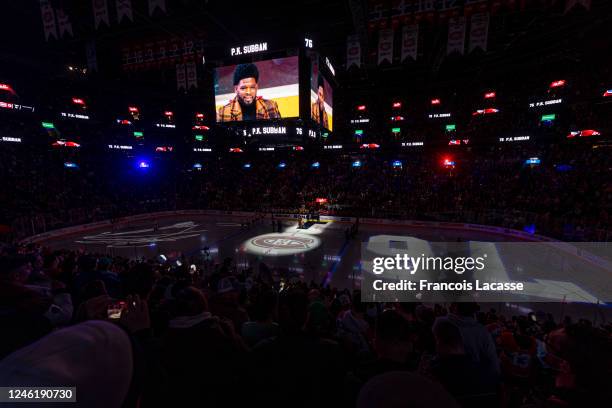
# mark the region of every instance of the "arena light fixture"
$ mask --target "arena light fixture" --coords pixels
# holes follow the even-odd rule
[[[358,107],[357,105],[357,110],[360,111],[365,111],[366,109],[366,105],[359,105]]]
[[[392,167],[397,168],[401,168],[402,166],[402,162],[400,160],[396,160],[392,162]]]
[[[391,131],[393,134],[397,134],[401,132],[401,128],[397,127],[396,128],[392,128]]]
[[[139,109],[137,107],[133,106],[129,106],[128,109],[130,113],[138,113],[139,111]]]
[[[441,104],[441,100],[438,98],[436,98],[431,100],[431,105],[439,105]]]
[[[402,107],[402,103],[398,101],[394,102],[393,101],[392,107],[395,109],[400,109]]]
[[[171,117],[175,114],[171,111],[166,111],[165,110],[164,115],[168,117]]]
[[[48,129],[54,129],[54,124],[51,122],[43,122],[41,123],[43,128]]]
[[[448,124],[445,126],[445,130],[450,132],[451,131],[455,131],[456,129],[456,124]]]
[[[318,162],[314,162],[311,164],[311,168],[318,168],[320,167],[320,163]]]
[[[77,105],[80,105],[85,106],[85,101],[81,98],[79,98],[73,97],[72,100],[73,103]]]
[[[484,95],[484,99],[491,99],[496,98],[496,92],[492,91],[490,92],[486,92]]]
[[[79,168],[79,167],[76,163],[72,162],[64,162],[64,167],[67,168]]]

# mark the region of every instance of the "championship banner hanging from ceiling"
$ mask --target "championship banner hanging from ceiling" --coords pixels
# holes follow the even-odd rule
[[[452,53],[464,54],[465,42],[465,17],[461,16],[462,17],[456,17],[449,20],[448,27],[447,55],[454,54]]]
[[[176,64],[176,72],[177,86],[177,90],[186,89],[187,89],[186,72],[185,68],[185,64]]]
[[[391,22],[391,27],[396,28],[402,25],[416,23],[423,21],[445,24],[449,19],[463,15],[469,17],[476,13],[490,12],[492,14],[513,12],[524,9],[526,0],[520,1],[512,0],[384,0],[368,0],[368,29],[372,33],[382,28],[387,28]],[[565,0],[571,9],[578,3],[588,9],[592,0]],[[557,1],[549,0],[540,2],[542,9],[553,6]]]
[[[133,17],[131,0],[116,0],[117,17],[117,21],[120,23],[123,19],[124,17],[131,21],[133,21]]]
[[[54,9],[50,4],[49,0],[40,0],[40,4],[42,21],[44,29],[45,39],[47,42],[51,36],[55,39],[58,39],[55,17]]]
[[[413,24],[411,25],[405,25],[402,29],[401,63],[403,62],[408,58],[417,59],[418,43],[418,34],[419,28],[418,24]]]
[[[489,13],[477,13],[471,16],[470,30],[469,49],[470,52],[477,48],[487,51],[488,28],[489,24]]]
[[[348,69],[354,65],[358,67],[362,66],[361,65],[361,48],[359,39],[358,35],[350,35],[347,40],[347,53],[346,68]]]
[[[174,38],[130,44],[122,47],[122,68],[125,70],[142,70],[155,69],[165,66],[173,66],[178,63],[192,61],[196,62],[200,61],[204,54],[204,41],[202,38],[192,39],[181,39],[174,37]]]
[[[394,34],[392,29],[383,29],[379,31],[378,54],[378,66],[384,62],[393,63],[393,40]]]
[[[109,13],[108,9],[107,0],[92,0],[92,5],[94,17],[95,27],[97,30],[103,22],[108,26],[110,26],[109,17]]]
[[[59,36],[62,37],[64,36],[64,33],[69,33],[72,37],[73,35],[72,26],[68,16],[65,13],[63,9],[56,9],[57,22],[59,27]]]

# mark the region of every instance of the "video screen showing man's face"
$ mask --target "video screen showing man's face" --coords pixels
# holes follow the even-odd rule
[[[332,131],[333,129],[333,91],[329,82],[324,77],[320,70],[319,62],[312,62],[311,73],[311,91],[310,95],[311,103],[311,119],[320,126],[325,129]]]
[[[263,120],[299,117],[299,94],[298,57],[289,57],[241,64],[218,68],[216,72],[215,85],[215,103],[217,114],[217,122],[234,122],[256,120]]]
[[[317,94],[318,98],[318,102],[319,100],[322,104],[325,100],[325,96],[324,87],[319,85]]]
[[[258,85],[255,78],[252,77],[250,78],[241,79],[235,87],[235,91],[238,98],[242,104],[247,105],[251,105],[255,100],[257,96]]]

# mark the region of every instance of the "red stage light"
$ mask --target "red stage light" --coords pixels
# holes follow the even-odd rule
[[[552,88],[562,87],[566,85],[566,81],[564,80],[557,80],[552,82],[549,87]]]
[[[499,111],[499,109],[493,108],[488,108],[484,109],[479,109],[472,113],[473,116],[484,115],[492,114],[500,112]]]
[[[401,108],[402,105],[401,102],[394,102],[392,106],[392,107],[396,109]]]
[[[205,118],[204,117],[204,114],[202,113],[196,113],[196,118],[201,119]]]
[[[379,144],[371,143],[369,144],[363,144],[359,147],[362,149],[377,149],[381,146]]]
[[[173,116],[173,112],[171,111],[165,111],[164,114],[166,116]]]
[[[496,93],[494,92],[487,92],[486,94],[485,92],[484,98],[487,99],[491,99],[496,97]]]
[[[304,149],[304,147],[300,146],[295,146],[294,145],[293,150],[298,151],[303,151]]]
[[[138,108],[133,106],[129,106],[131,107],[128,107],[129,112],[135,113],[139,112]]]
[[[327,198],[317,198],[316,197],[315,202],[319,204],[324,204],[328,202]]]
[[[454,167],[456,163],[455,162],[451,156],[445,156],[442,161],[442,165],[445,167]]]
[[[360,111],[365,111],[366,109],[366,105],[359,105],[358,107],[357,105],[357,110]]]
[[[85,103],[83,99],[79,98],[72,98],[72,102],[75,104],[81,105],[85,105]]]
[[[229,151],[232,153],[242,153],[243,151],[242,149],[237,147],[233,147],[232,149],[231,147]]]
[[[195,125],[191,128],[194,130],[209,130],[211,129],[207,126],[203,125]]]
[[[12,93],[14,93],[14,91],[9,84],[0,83],[0,90],[4,90],[8,91]]]
[[[582,137],[600,136],[601,134],[599,131],[591,129],[585,129],[587,130],[572,131],[568,134],[567,138]]]
[[[72,141],[57,140],[56,142],[52,143],[52,146],[57,147],[63,147],[61,146],[68,147],[80,147],[80,144],[77,143]]]
[[[603,97],[608,97],[612,96],[612,89],[608,89],[610,90],[606,90],[603,94]]]
[[[439,105],[441,104],[441,100],[436,98],[437,99],[432,99],[431,102],[432,105]]]

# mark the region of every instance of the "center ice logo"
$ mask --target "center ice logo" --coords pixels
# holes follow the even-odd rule
[[[301,235],[295,233],[276,233],[266,234],[254,237],[244,242],[243,247],[250,253],[260,255],[275,256],[290,255],[298,253],[305,252],[317,247],[320,243],[319,238]]]
[[[284,236],[269,236],[267,237],[259,237],[252,240],[252,244],[258,247],[270,249],[309,249],[314,244],[314,240],[311,238],[294,237],[288,238]]]

